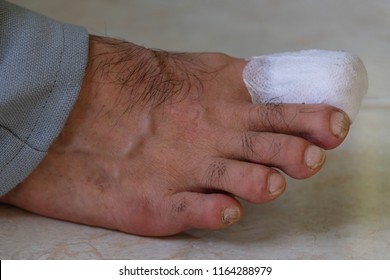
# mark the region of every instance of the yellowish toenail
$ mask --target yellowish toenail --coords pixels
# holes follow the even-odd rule
[[[240,219],[241,215],[241,213],[240,209],[236,207],[231,207],[233,208],[227,208],[223,211],[222,222],[227,225],[232,224],[236,222]]]
[[[284,178],[281,174],[277,173],[273,173],[269,176],[268,181],[268,190],[271,194],[275,196],[278,195],[284,191],[285,187],[285,182]]]
[[[334,112],[331,117],[331,130],[333,134],[337,137],[341,139],[345,138],[349,130],[350,121],[347,115],[344,114],[340,112]]]
[[[308,168],[309,167],[311,169],[316,169],[321,166],[322,166],[325,161],[325,157],[326,158],[324,150],[316,146],[312,146],[314,145],[310,146],[306,149],[304,157],[305,157],[305,162]]]

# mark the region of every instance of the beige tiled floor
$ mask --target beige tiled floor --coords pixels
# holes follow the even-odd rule
[[[369,93],[345,143],[339,149],[329,152],[326,165],[321,173],[306,181],[288,180],[288,189],[284,196],[273,203],[259,206],[245,204],[245,216],[239,224],[223,231],[214,232],[194,230],[177,236],[166,238],[145,238],[44,218],[10,207],[0,206],[0,259],[35,258],[110,258],[135,259],[218,258],[305,259],[390,259],[390,253],[390,117],[390,31],[390,2],[386,0],[367,1],[363,0],[248,0],[238,1],[228,0],[200,1],[184,0],[95,1],[55,0],[14,0],[14,2],[61,20],[86,26],[90,32],[124,38],[146,46],[181,51],[220,51],[242,57],[281,51],[312,48],[348,50],[359,55],[367,67],[370,83]]]

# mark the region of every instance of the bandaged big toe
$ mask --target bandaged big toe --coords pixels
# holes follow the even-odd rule
[[[366,70],[362,62],[358,57],[347,52],[339,51],[309,50],[281,53],[263,56],[252,57],[244,69],[243,74],[244,81],[252,98],[253,104],[286,103],[315,104],[325,103],[336,107],[347,113],[352,123],[359,110],[362,99],[367,92],[368,88],[368,80]]]

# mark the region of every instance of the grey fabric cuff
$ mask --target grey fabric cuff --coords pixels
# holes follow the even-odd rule
[[[60,133],[71,110],[79,94],[88,57],[88,34],[85,28],[61,23],[4,1],[0,1],[0,195],[4,194],[21,182],[36,168],[46,154],[49,147]]]

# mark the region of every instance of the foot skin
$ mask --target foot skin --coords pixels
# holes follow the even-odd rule
[[[222,229],[238,221],[242,214],[242,208],[236,197],[255,203],[263,203],[271,201],[283,193],[286,183],[283,173],[295,178],[307,178],[318,172],[325,160],[324,149],[336,148],[346,136],[349,126],[348,117],[338,109],[325,105],[253,105],[242,79],[242,73],[247,61],[215,53],[171,53],[149,50],[129,43],[106,38],[91,36],[89,62],[80,96],[62,132],[36,170],[23,182],[0,200],[45,216],[142,235],[155,236],[171,235],[191,228],[210,229]]]

